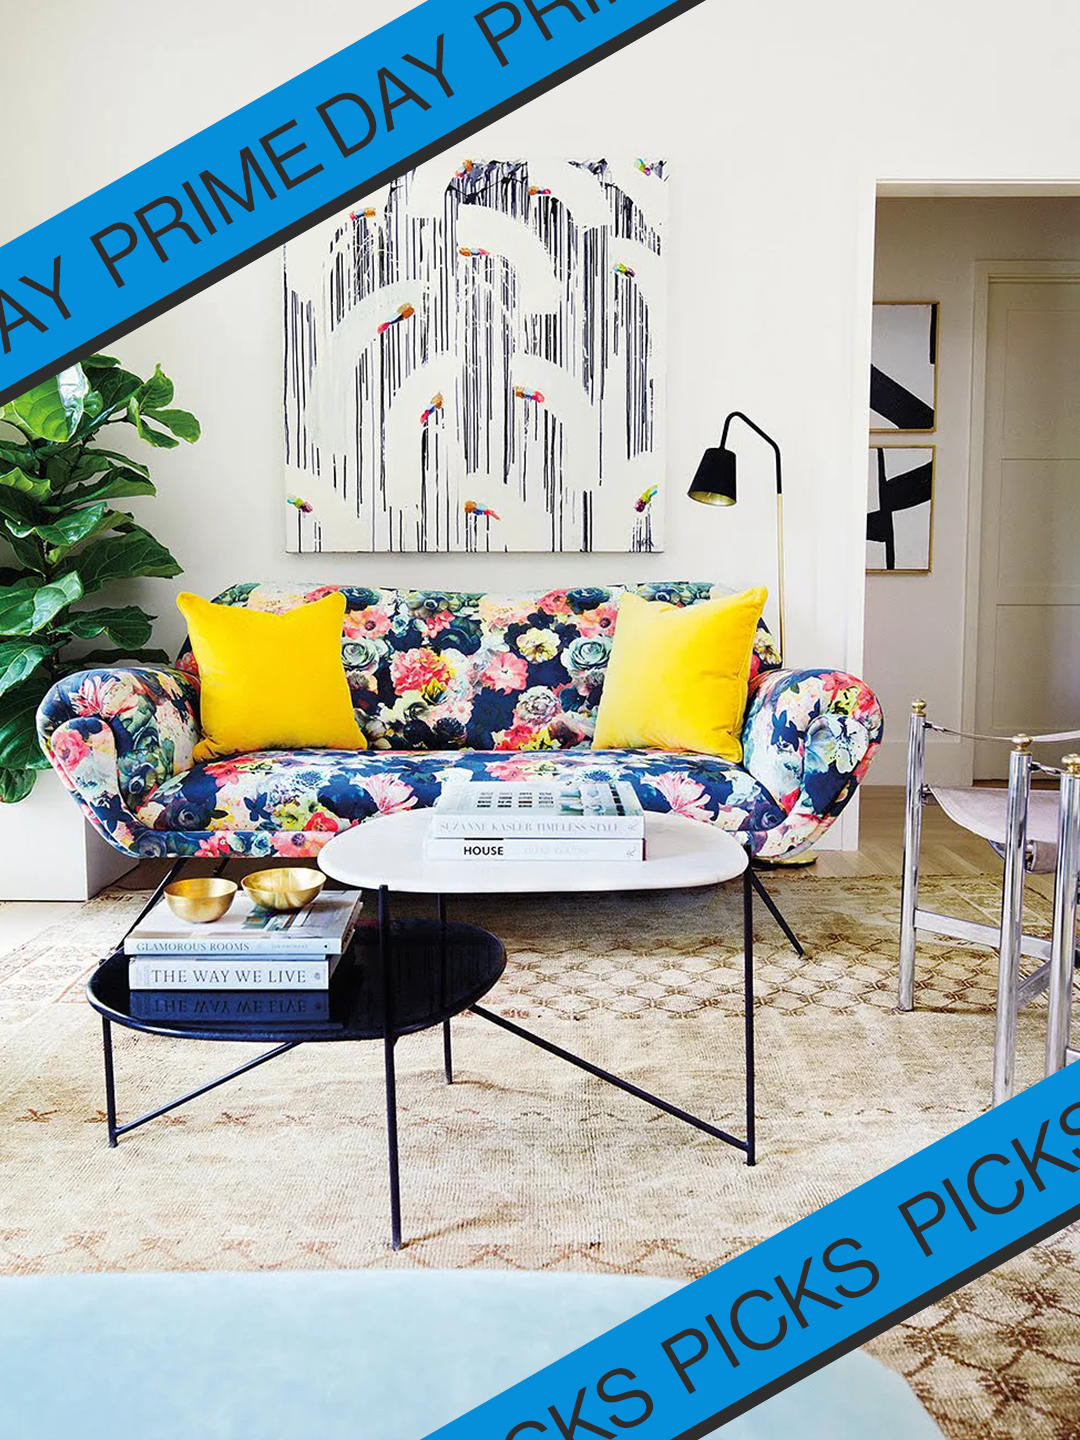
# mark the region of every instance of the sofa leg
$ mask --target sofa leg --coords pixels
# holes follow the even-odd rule
[[[761,899],[790,944],[798,958],[805,958],[805,950],[789,925],[776,903],[751,868],[749,872],[751,885]]]
[[[175,858],[163,877],[149,898],[143,906],[125,933],[117,948],[121,946],[131,932],[151,910],[164,893],[166,887],[175,880],[179,872],[186,863],[187,857]]]

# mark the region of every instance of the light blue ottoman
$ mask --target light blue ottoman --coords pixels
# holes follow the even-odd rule
[[[7,1440],[417,1440],[679,1288],[676,1284],[644,1278],[490,1272],[367,1271],[254,1274],[143,1274],[0,1278],[0,1437]],[[723,1428],[725,1440],[938,1440],[942,1435],[901,1378],[861,1353],[855,1352]]]

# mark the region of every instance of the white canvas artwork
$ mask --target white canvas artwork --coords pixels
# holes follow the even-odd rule
[[[655,551],[663,548],[666,166],[662,160],[439,160],[413,171],[345,213],[288,243],[284,250],[286,538],[291,551]]]
[[[873,573],[921,573],[930,571],[935,450],[933,446],[899,446],[875,445],[869,451],[867,534],[867,569]]]
[[[936,387],[938,303],[877,302],[873,307],[873,319],[870,396],[871,430],[908,432],[933,431],[936,427]]]

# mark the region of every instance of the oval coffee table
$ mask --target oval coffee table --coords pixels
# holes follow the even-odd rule
[[[645,861],[434,861],[425,859],[422,845],[432,817],[427,808],[374,817],[332,839],[319,853],[318,864],[328,875],[351,886],[377,890],[384,953],[391,953],[397,928],[390,920],[390,892],[431,895],[437,897],[439,926],[446,927],[446,895],[664,890],[721,884],[743,876],[743,973],[745,1065],[745,1139],[737,1137],[558,1046],[475,1002],[468,1007],[471,1012],[557,1057],[744,1152],[748,1166],[755,1164],[753,977],[753,898],[757,885],[744,848],[733,836],[711,825],[673,815],[647,814]],[[445,1079],[452,1081],[450,1018],[444,1022]],[[388,1045],[388,1086],[392,1084],[392,1041]],[[393,1168],[397,1142],[395,1126],[390,1137]],[[400,1224],[393,1195],[395,1235]]]

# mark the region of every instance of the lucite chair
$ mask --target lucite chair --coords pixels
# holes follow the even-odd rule
[[[1065,755],[1060,768],[1041,764],[1031,756],[1032,743],[1080,740],[1080,731],[1037,736],[1018,735],[1009,740],[950,729],[927,719],[925,701],[915,700],[910,717],[901,911],[898,1006],[903,1012],[914,1009],[916,945],[919,933],[943,936],[999,951],[992,1096],[995,1106],[1013,1094],[1018,1013],[1045,991],[1049,1000],[1045,1058],[1046,1074],[1052,1074],[1080,1055],[1070,1044],[1072,982],[1077,953],[1077,892],[1080,861],[1080,755]],[[923,807],[936,802],[955,823],[987,840],[1004,859],[1000,926],[994,926],[925,910],[919,906],[919,864]],[[1005,790],[976,787],[962,789],[924,785],[926,730],[1011,745],[1008,786]],[[1049,940],[1023,933],[1023,908],[1026,873],[1054,874],[1052,935]],[[1058,777],[1058,789],[1032,790],[1032,779],[1034,774]],[[1042,962],[1034,972],[1022,979],[1019,967],[1023,956]]]

